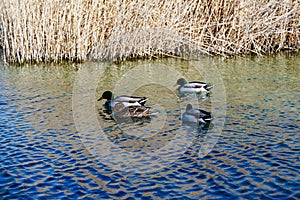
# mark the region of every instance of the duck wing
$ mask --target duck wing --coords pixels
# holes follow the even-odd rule
[[[193,88],[199,88],[204,87],[208,84],[204,82],[193,81],[193,82],[186,83],[184,86],[184,87]]]
[[[201,82],[197,81],[192,81],[194,82],[190,82],[184,85],[184,87],[189,88],[206,88],[204,89],[209,90],[213,88],[213,85],[210,83]]]
[[[150,116],[151,112],[151,107],[139,106],[137,107],[129,107],[129,111],[131,115],[131,117],[135,117],[139,118],[146,117]]]
[[[199,118],[206,120],[204,121],[208,121],[212,120],[212,116],[210,112],[204,110],[198,109],[192,109],[185,111],[190,115],[194,116],[199,119],[201,119]]]
[[[119,102],[128,103],[128,105],[129,107],[132,103],[132,106],[136,105],[134,106],[144,105],[147,101],[148,99],[145,97],[141,97],[133,96],[121,95],[123,96],[119,96],[114,99],[115,102]]]

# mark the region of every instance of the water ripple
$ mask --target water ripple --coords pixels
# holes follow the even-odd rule
[[[117,128],[113,120],[104,119],[99,116],[99,121],[105,125],[103,130],[109,140],[125,150],[135,152],[145,151],[152,152],[162,147],[169,141],[173,139],[176,131],[186,130],[190,134],[195,134],[193,144],[187,148],[186,152],[172,163],[163,168],[156,171],[143,174],[132,171],[127,173],[113,169],[99,158],[88,151],[75,127],[73,118],[71,97],[75,71],[58,68],[47,69],[39,68],[35,75],[28,67],[8,69],[0,68],[0,122],[0,199],[229,199],[233,198],[250,199],[300,199],[299,160],[300,143],[299,132],[299,91],[292,90],[294,81],[289,82],[285,95],[281,95],[275,90],[281,83],[266,81],[265,74],[249,77],[239,81],[224,78],[228,87],[237,89],[228,91],[228,107],[225,125],[222,134],[214,148],[206,157],[199,158],[197,153],[205,141],[205,137],[210,130],[196,130],[192,128],[181,127],[179,117],[180,109],[174,106],[173,110],[168,111],[168,118],[164,131],[154,131],[147,129],[152,137],[144,138],[140,135],[134,135],[134,130],[129,134],[125,134]],[[141,156],[137,155],[135,159],[139,160],[151,168],[154,164]],[[88,140],[94,140],[98,133],[87,135]],[[257,86],[266,88],[263,92],[257,94]],[[289,81],[288,78],[278,80],[272,75],[275,81]],[[268,87],[272,87],[275,91],[267,91]],[[168,151],[162,151],[162,155],[168,155]],[[245,80],[250,81],[253,85],[249,86]],[[130,130],[125,125],[122,130]]]

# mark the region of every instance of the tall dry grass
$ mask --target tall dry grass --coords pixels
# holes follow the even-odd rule
[[[141,57],[164,56],[178,56],[187,58],[199,54],[218,54],[225,55],[246,54],[250,53],[261,54],[279,51],[283,49],[300,50],[300,0],[197,0],[193,1],[187,0],[105,0],[101,1],[85,0],[0,0],[0,44],[4,60],[8,62],[30,62],[53,61],[58,62],[63,60],[80,61],[90,59],[110,59],[114,60]]]

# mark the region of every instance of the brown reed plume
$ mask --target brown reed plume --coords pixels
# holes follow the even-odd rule
[[[197,0],[193,1],[183,0],[155,0],[151,1],[139,0],[105,0],[101,1],[85,0],[68,0],[64,1],[52,0],[0,0],[0,47],[3,59],[8,62],[59,62],[64,60],[73,61],[82,61],[90,59],[103,60],[123,60],[131,58],[140,58],[158,56],[175,56],[187,58],[201,54],[233,55],[254,53],[259,54],[273,53],[284,49],[295,50],[300,50],[300,0]]]

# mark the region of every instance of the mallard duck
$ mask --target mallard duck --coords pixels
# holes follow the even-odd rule
[[[139,106],[134,106],[126,107],[123,102],[120,102],[116,103],[112,111],[113,113],[113,117],[116,118],[116,117],[119,118],[142,118],[149,117],[151,114],[151,107]]]
[[[211,83],[199,82],[198,81],[188,82],[183,78],[179,78],[181,79],[178,79],[176,85],[179,85],[179,87],[178,89],[180,93],[206,93],[210,91],[213,87],[213,85]]]
[[[105,99],[107,100],[104,105],[107,109],[112,110],[113,107],[114,109],[115,104],[121,102],[125,107],[134,106],[144,106],[144,105],[148,99],[145,97],[140,97],[123,95],[115,97],[115,99],[113,93],[110,91],[105,91],[102,95],[98,100],[99,101],[103,99]]]
[[[206,123],[210,122],[213,118],[210,112],[205,111],[200,109],[194,109],[191,104],[187,104],[185,113],[183,113],[182,117],[182,121],[188,123]]]

